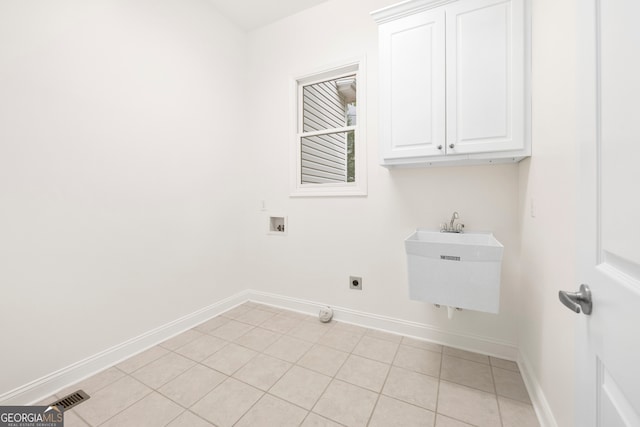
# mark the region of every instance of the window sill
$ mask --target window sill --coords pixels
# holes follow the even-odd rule
[[[294,198],[305,197],[362,197],[367,196],[367,189],[355,184],[322,184],[320,185],[315,184],[303,185],[291,190],[290,197]]]

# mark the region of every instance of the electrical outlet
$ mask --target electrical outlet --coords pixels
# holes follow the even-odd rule
[[[361,290],[362,288],[362,277],[350,276],[349,281],[350,290],[351,289]]]

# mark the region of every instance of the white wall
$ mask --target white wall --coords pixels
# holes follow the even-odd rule
[[[247,169],[232,162],[244,153],[238,129],[246,122],[240,113],[244,100],[245,35],[224,21],[206,0],[89,2],[77,0],[0,1],[0,285],[3,293],[0,299],[0,394],[216,302],[246,287],[233,280],[243,251],[237,235],[243,223],[242,213],[248,211],[241,196]]]
[[[558,290],[573,290],[578,288],[575,271],[576,169],[577,155],[575,137],[575,79],[576,73],[575,0],[537,0],[533,2],[533,130],[533,156],[520,164],[520,209],[522,244],[522,280],[520,336],[520,351],[545,397],[552,415],[559,426],[574,426],[574,323],[577,316],[558,302]],[[532,199],[536,217],[531,217]]]
[[[388,170],[378,165],[377,29],[368,12],[396,1],[334,0],[249,34],[247,39],[212,10],[208,1],[115,1],[102,3],[65,0],[39,2],[0,2],[0,331],[4,343],[0,358],[0,394],[157,327],[248,287],[259,290],[385,315],[519,347],[559,425],[573,425],[572,405],[566,399],[573,394],[573,317],[557,301],[557,291],[574,285],[574,191],[573,98],[574,46],[572,13],[574,0],[536,0],[533,4],[533,120],[534,158],[517,165]],[[363,198],[289,198],[290,79],[339,60],[366,56],[368,110],[366,131],[369,195]],[[464,311],[448,322],[445,311],[408,299],[403,240],[416,226],[436,227],[457,209],[468,230],[492,230],[505,246],[500,315]],[[266,214],[259,210],[264,199],[269,211],[289,215],[288,237],[266,236]],[[348,275],[364,276],[364,291],[347,289]],[[531,198],[535,200],[536,218],[529,217]],[[244,69],[248,41],[248,74]]]
[[[493,341],[515,345],[517,341],[517,320],[522,307],[519,291],[518,165],[510,165],[388,170],[378,165],[378,119],[377,26],[368,13],[395,1],[335,0],[249,33],[249,84],[253,98],[251,114],[250,147],[256,163],[256,172],[251,194],[253,198],[251,240],[256,266],[251,275],[254,289],[421,323],[448,331],[478,336]],[[292,121],[290,91],[293,78],[339,61],[366,56],[367,129],[368,196],[357,198],[289,198],[289,146],[291,141]],[[448,321],[445,310],[437,310],[430,304],[409,300],[403,239],[417,227],[437,228],[456,209],[468,230],[492,230],[505,247],[501,296],[501,311],[499,315],[465,311]],[[265,213],[260,212],[260,200],[265,200],[268,211],[289,215],[288,236],[267,236]],[[350,275],[363,276],[363,291],[350,290],[347,283]]]

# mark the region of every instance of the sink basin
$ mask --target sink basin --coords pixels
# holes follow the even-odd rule
[[[407,253],[426,257],[433,256],[440,258],[440,255],[444,255],[464,257],[464,261],[476,261],[480,262],[485,261],[501,260],[503,248],[503,245],[489,232],[457,233],[446,233],[421,229],[418,229],[405,240],[405,245]]]
[[[499,311],[500,277],[503,246],[490,232],[445,233],[423,229],[418,229],[404,241],[407,257],[410,298],[442,305],[494,313]]]

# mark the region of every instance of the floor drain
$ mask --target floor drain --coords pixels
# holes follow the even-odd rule
[[[49,405],[52,406],[56,406],[64,411],[66,411],[90,398],[91,397],[82,390],[79,390],[66,396]]]

